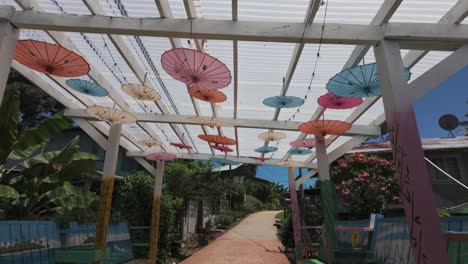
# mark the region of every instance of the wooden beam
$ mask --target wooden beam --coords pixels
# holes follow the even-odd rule
[[[410,243],[415,263],[450,263],[446,250],[439,250],[446,247],[446,242],[443,235],[432,191],[431,178],[428,172],[413,109],[413,102],[411,97],[400,96],[407,91],[407,81],[404,71],[404,67],[400,52],[398,41],[383,40],[374,50],[378,69],[378,74],[382,89],[382,95],[392,147],[393,157],[399,178],[401,193],[410,237],[414,238],[414,242]]]
[[[163,161],[156,161],[156,170],[154,174],[155,180],[153,200],[151,220],[150,240],[149,247],[148,259],[147,264],[156,263],[156,259],[158,250],[159,228],[160,222],[160,211],[161,203],[162,187],[164,174],[164,170],[165,162]]]
[[[101,183],[100,193],[99,208],[96,224],[95,249],[101,251],[101,257],[97,263],[103,263],[106,248],[107,234],[109,224],[112,201],[112,196],[114,184],[114,176],[115,176],[120,140],[122,125],[111,125],[110,131],[106,149],[103,171],[103,177]]]
[[[19,34],[19,30],[15,28],[7,21],[0,21],[0,56],[1,60],[0,67],[0,104],[1,104],[7,83],[13,57],[16,48],[16,44]]]
[[[300,215],[299,206],[295,181],[294,176],[294,168],[288,166],[288,179],[289,189],[291,208],[291,212],[293,231],[293,238],[295,247],[296,257],[296,263],[298,264],[302,263],[303,259],[302,243],[301,238],[301,219]]]
[[[297,131],[301,122],[290,122],[286,123],[283,121],[274,121],[270,120],[237,118],[237,119],[230,118],[202,116],[182,115],[175,115],[171,114],[163,115],[156,115],[151,113],[129,112],[137,118],[137,122],[146,123],[144,122],[161,123],[186,124],[197,125],[202,124],[203,120],[213,120],[222,122],[230,126],[247,128],[270,129],[274,130]],[[342,135],[366,135],[370,137],[375,137],[380,136],[380,128],[376,126],[352,125],[351,129],[350,129]],[[97,120],[91,116],[83,109],[66,109],[63,115],[74,118],[84,118],[92,120]]]
[[[242,163],[262,165],[278,165],[279,159],[272,159],[264,161],[260,161],[249,157],[240,157],[225,155],[221,155],[199,154],[175,153],[176,157],[180,159],[201,160],[209,160],[213,158],[217,158],[228,159],[238,163]],[[146,151],[130,151],[126,153],[128,157],[144,157],[152,152]],[[312,168],[312,165],[307,163],[299,162],[302,168]]]

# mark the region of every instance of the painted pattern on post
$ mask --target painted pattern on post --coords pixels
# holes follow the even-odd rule
[[[114,176],[104,176],[101,182],[100,195],[100,199],[98,215],[96,225],[96,236],[95,249],[102,251],[101,256],[104,256],[105,249],[106,245],[107,235],[107,231],[109,223],[111,207],[112,203],[112,196],[114,184]],[[100,263],[103,261],[101,260],[95,263]]]
[[[155,181],[153,203],[151,219],[151,229],[150,234],[149,249],[147,263],[152,264],[156,263],[156,261],[158,250],[159,229],[160,219],[160,206],[161,202],[162,188],[164,173],[164,168],[165,164],[164,160],[157,160],[156,163]]]
[[[301,233],[301,225],[299,208],[297,195],[295,182],[294,175],[294,168],[288,166],[288,178],[289,188],[291,203],[291,211],[293,226],[293,235],[296,251],[296,260],[302,260],[302,256]]]

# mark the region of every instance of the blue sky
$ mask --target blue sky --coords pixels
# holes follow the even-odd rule
[[[468,100],[468,66],[452,76],[446,81],[421,98],[415,103],[414,108],[421,138],[428,138],[447,137],[448,132],[440,128],[438,124],[439,117],[445,114],[449,113],[457,116],[460,121],[468,120],[468,117],[463,116],[468,113],[468,104],[464,103]],[[287,187],[287,169],[279,166],[263,165],[258,167],[257,173],[257,177],[268,180],[272,182],[277,182]],[[306,183],[306,187],[314,184],[315,180],[311,179]],[[298,176],[298,171],[296,168],[295,175]],[[302,173],[307,173],[304,169]]]

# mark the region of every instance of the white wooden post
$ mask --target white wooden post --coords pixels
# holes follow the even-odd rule
[[[374,47],[378,70],[378,75],[382,88],[382,94],[392,147],[393,157],[398,175],[404,208],[410,236],[410,242],[415,263],[449,263],[445,238],[442,231],[433,196],[431,179],[428,173],[412,104],[414,99],[409,92],[398,41],[384,40]]]
[[[155,177],[154,194],[152,212],[150,238],[149,251],[147,263],[152,264],[156,263],[156,259],[158,250],[159,228],[160,220],[160,208],[162,189],[165,161],[156,161],[156,170],[154,176]]]
[[[323,217],[323,222],[325,226],[325,230],[323,242],[323,246],[326,251],[328,260],[329,262],[333,261],[333,256],[332,252],[336,247],[335,217],[335,211],[333,199],[332,194],[332,189],[329,166],[328,156],[326,150],[325,140],[324,136],[315,136],[316,142],[316,148],[318,168],[319,177],[320,185],[320,194]]]
[[[107,234],[110,216],[114,183],[119,147],[122,125],[118,124],[119,125],[111,125],[108,138],[104,163],[103,170],[103,175],[101,183],[99,208],[96,226],[95,248],[100,257],[97,263],[102,263],[104,258],[106,246]]]
[[[19,35],[19,29],[14,28],[8,21],[0,21],[0,56],[1,60],[0,67],[0,104],[2,101],[7,82],[11,66],[11,64],[15,51],[16,47],[16,43]]]

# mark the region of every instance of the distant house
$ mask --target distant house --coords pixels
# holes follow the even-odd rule
[[[427,167],[432,179],[432,183],[435,200],[438,208],[455,208],[460,205],[468,202],[468,190],[455,181],[456,180],[468,187],[468,136],[463,136],[454,138],[444,138],[422,139],[422,144],[427,162]],[[390,141],[380,142],[368,143],[354,148],[351,152],[372,153],[390,159],[392,158]],[[454,180],[448,176],[446,174],[450,175]]]

